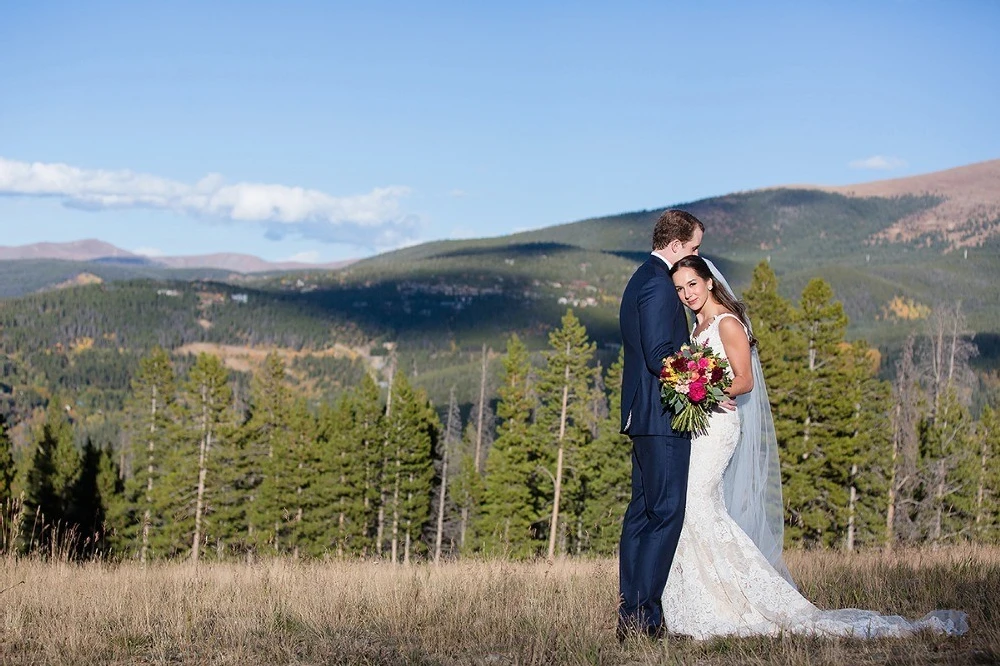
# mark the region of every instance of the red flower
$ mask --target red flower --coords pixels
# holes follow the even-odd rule
[[[671,362],[673,369],[680,372],[687,370],[687,360],[679,356],[674,358]]]
[[[724,376],[724,372],[722,368],[714,368],[711,374],[711,383],[715,384],[720,382]]]
[[[697,381],[690,384],[688,393],[688,397],[693,403],[698,403],[705,399],[707,394],[704,382],[702,381]]]

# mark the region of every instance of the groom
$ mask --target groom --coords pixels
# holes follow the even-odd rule
[[[625,288],[620,309],[620,325],[624,351],[621,411],[622,433],[628,434],[632,442],[632,496],[624,517],[620,546],[620,597],[618,635],[621,641],[631,631],[657,638],[665,633],[660,601],[678,542],[684,517],[690,450],[690,434],[674,431],[670,424],[672,413],[661,404],[659,377],[663,358],[672,354],[690,339],[684,310],[668,272],[670,266],[685,256],[698,253],[705,226],[691,214],[680,210],[667,210],[659,217],[653,232],[651,257],[635,271]]]

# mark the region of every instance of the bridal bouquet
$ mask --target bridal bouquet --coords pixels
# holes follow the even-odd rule
[[[724,392],[733,382],[726,372],[729,364],[709,347],[691,343],[682,346],[678,352],[664,359],[660,375],[661,389],[661,402],[670,407],[675,414],[670,423],[674,430],[701,433],[707,429],[709,413],[721,402],[728,398]]]

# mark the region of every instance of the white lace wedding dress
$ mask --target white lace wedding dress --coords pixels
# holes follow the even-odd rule
[[[924,629],[960,635],[968,630],[966,614],[956,611],[935,611],[916,621],[855,609],[821,611],[797,592],[794,586],[779,574],[747,535],[729,515],[724,502],[723,475],[739,439],[740,423],[738,412],[718,412],[711,415],[708,432],[692,439],[686,510],[680,539],[661,601],[666,627],[671,632],[703,639],[719,636],[777,635],[782,632],[868,637],[902,636]],[[719,323],[728,313],[716,318],[698,338],[697,343],[710,345],[720,356],[726,357],[719,333]]]

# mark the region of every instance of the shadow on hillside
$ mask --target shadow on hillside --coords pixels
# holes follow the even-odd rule
[[[972,365],[978,369],[985,370],[995,370],[1000,369],[1000,333],[977,333],[973,339],[973,341],[979,352],[977,356],[972,359]]]
[[[432,254],[429,258],[452,258],[501,254],[507,257],[531,257],[580,250],[577,246],[567,244],[551,242],[539,242],[535,243],[524,243],[490,247],[467,248]]]

